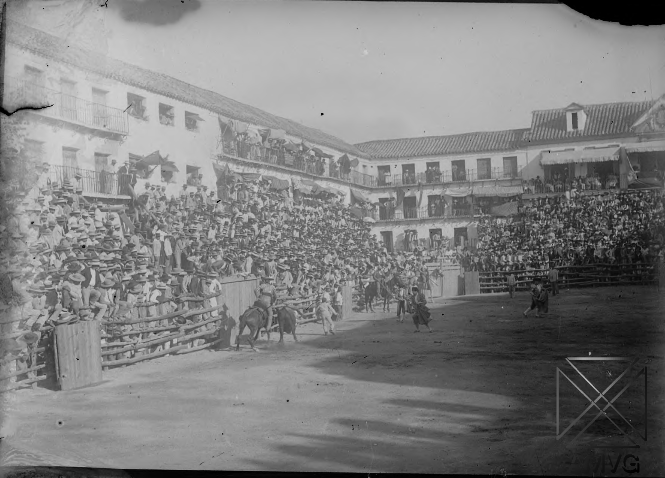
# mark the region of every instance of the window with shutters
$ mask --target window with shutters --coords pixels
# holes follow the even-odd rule
[[[107,128],[109,123],[109,119],[107,107],[107,91],[96,88],[92,88],[92,95],[93,123],[96,127]]]
[[[517,177],[517,156],[512,156],[510,157],[503,157],[503,174],[504,178],[513,178]]]
[[[61,100],[60,104],[61,112],[60,112],[62,116],[70,120],[77,121],[78,119],[77,104],[77,89],[76,82],[67,79],[61,78],[60,82]]]
[[[477,160],[477,179],[481,180],[486,179],[491,179],[491,158],[482,158]]]
[[[74,148],[62,147],[63,165],[63,179],[73,178],[77,171],[79,173],[78,162],[78,150]]]

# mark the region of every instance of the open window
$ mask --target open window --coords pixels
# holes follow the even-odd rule
[[[201,181],[199,177],[200,175],[199,173],[200,169],[199,167],[191,166],[187,165],[186,168],[187,184],[191,186],[196,186],[201,185]]]
[[[466,171],[465,160],[457,160],[451,161],[452,175],[452,181],[466,181]]]
[[[174,118],[175,116],[174,111],[174,107],[163,103],[159,103],[159,116],[161,124],[165,125],[174,126]]]
[[[138,119],[147,120],[146,111],[146,98],[132,93],[127,93],[128,114]]]
[[[199,131],[199,122],[204,121],[198,114],[186,111],[185,112],[185,126],[187,130],[192,131]]]
[[[480,180],[491,179],[491,158],[481,158],[477,160],[477,179]]]
[[[391,170],[390,166],[377,166],[378,178],[378,185],[383,186],[392,185],[391,176]]]
[[[437,162],[426,162],[426,183],[441,182],[441,177],[440,164],[437,160]]]

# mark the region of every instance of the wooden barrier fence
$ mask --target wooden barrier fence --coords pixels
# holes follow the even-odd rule
[[[592,264],[576,266],[561,266],[556,268],[559,272],[559,287],[571,288],[580,287],[592,287],[626,285],[639,285],[658,284],[659,280],[657,266],[653,264],[639,263],[632,264]],[[508,272],[478,272],[480,293],[505,292],[509,291],[506,280]],[[532,282],[535,277],[540,277],[547,288],[551,289],[548,279],[548,270],[544,269],[537,270],[513,271],[517,282],[516,291],[528,291]]]
[[[27,332],[25,323],[30,322],[34,315],[24,315],[21,307],[11,307],[4,310],[0,319],[0,393],[24,387],[30,387],[35,388],[39,382],[47,379],[53,374],[52,364],[47,363],[50,350],[50,338],[43,330],[38,332],[40,336],[38,342],[25,346],[16,340]]]
[[[183,297],[176,299],[167,299],[161,303],[139,304],[123,313],[122,318],[114,317],[98,322],[100,327],[102,369],[106,370],[168,355],[177,355],[217,347],[224,348],[233,346],[238,331],[237,322],[242,313],[256,301],[254,291],[258,285],[258,279],[223,279],[221,292],[204,297]],[[46,370],[52,371],[53,378],[57,376],[57,366],[54,362],[52,326],[43,326],[41,341],[18,354],[3,357],[0,361],[0,393],[29,385],[35,386],[36,382],[47,378]],[[318,321],[314,310],[320,302],[320,295],[314,294],[304,297],[291,297],[279,293],[274,312],[287,305],[299,311],[298,325]],[[25,333],[7,326],[27,320],[19,314],[18,318],[0,320],[0,339],[10,340]],[[349,317],[353,300],[352,286],[343,286],[343,315]],[[279,326],[275,320],[271,330],[276,330]]]

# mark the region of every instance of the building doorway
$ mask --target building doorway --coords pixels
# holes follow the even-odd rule
[[[438,228],[434,229],[430,229],[429,231],[430,241],[430,248],[435,250],[439,249],[441,245],[442,229]]]
[[[413,219],[417,218],[417,201],[415,196],[411,196],[403,198],[403,205],[404,219]]]
[[[390,231],[381,231],[381,235],[383,243],[388,253],[392,253],[393,251],[393,233]]]
[[[454,228],[454,243],[455,247],[461,247],[462,249],[467,246],[468,238],[467,227]]]

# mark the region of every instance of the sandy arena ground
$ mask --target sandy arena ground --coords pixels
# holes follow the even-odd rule
[[[521,292],[513,299],[501,294],[438,300],[433,307],[434,333],[415,333],[410,319],[400,325],[390,313],[359,313],[338,324],[336,336],[323,336],[320,324],[308,324],[298,328],[300,344],[287,337],[283,346],[259,340],[260,352],[207,351],[175,357],[166,357],[104,373],[104,383],[76,391],[22,390],[3,398],[2,449],[11,464],[130,468],[443,473],[592,475],[586,460],[594,455],[587,436],[605,437],[615,428],[603,417],[586,432],[579,446],[567,451],[564,447],[595,413],[588,412],[576,428],[556,441],[556,366],[572,377],[574,372],[562,359],[568,356],[637,356],[648,371],[648,436],[639,449],[619,451],[622,466],[604,471],[607,476],[665,476],[663,431],[663,323],[665,298],[653,287],[615,288],[566,290],[551,299],[548,318],[522,317],[529,295]],[[614,405],[637,428],[643,425],[644,383],[640,378]],[[564,378],[561,383],[561,420],[565,428],[589,403]],[[578,367],[596,385],[608,386],[627,365],[586,362]],[[628,452],[639,460],[639,472],[630,475],[624,468],[635,469],[635,459],[624,460]],[[609,444],[630,444],[625,437],[613,436]],[[614,397],[626,379],[607,393]],[[618,425],[621,418],[608,411]],[[616,463],[616,455],[609,455],[610,464]]]

